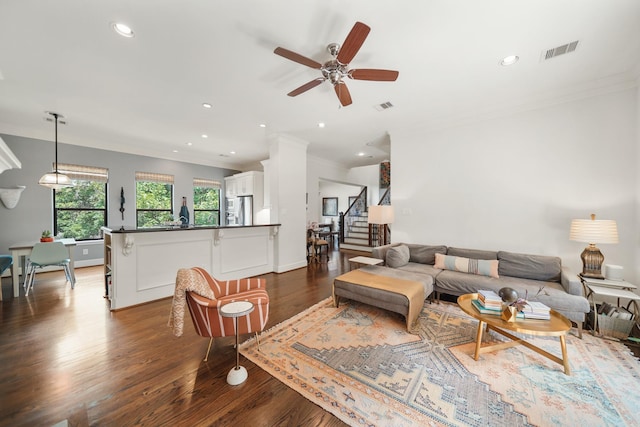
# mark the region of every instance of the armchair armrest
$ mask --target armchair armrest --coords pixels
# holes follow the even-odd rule
[[[584,293],[582,283],[579,279],[577,274],[569,269],[568,267],[562,265],[561,278],[561,283],[566,292],[573,295],[584,296],[583,293]]]

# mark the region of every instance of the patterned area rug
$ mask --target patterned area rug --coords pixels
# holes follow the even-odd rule
[[[522,346],[484,354],[478,361],[472,360],[477,323],[452,303],[425,304],[419,319],[417,335],[407,333],[404,318],[400,315],[348,300],[335,309],[330,298],[261,334],[261,352],[252,338],[240,346],[241,354],[307,398],[352,426],[530,426],[560,426],[569,425],[592,426],[630,426],[639,424],[640,392],[640,364],[623,344],[583,334],[582,340],[571,334],[566,337],[572,375],[566,377],[561,366]],[[560,344],[557,338],[527,336],[536,345],[560,357]],[[489,340],[501,340],[491,333]]]

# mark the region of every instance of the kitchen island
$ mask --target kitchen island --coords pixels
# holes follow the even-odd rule
[[[209,271],[215,279],[226,280],[254,276],[274,271],[274,242],[281,224],[267,224],[248,226],[202,226],[150,228],[103,228],[104,237],[105,291],[111,305],[111,310],[120,309],[171,296],[174,292],[177,269],[199,266]]]

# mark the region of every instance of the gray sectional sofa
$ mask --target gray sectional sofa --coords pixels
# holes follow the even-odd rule
[[[428,245],[395,243],[374,248],[372,252],[373,257],[385,260],[385,266],[365,267],[368,271],[386,276],[390,273],[389,269],[393,269],[393,276],[402,277],[402,273],[407,273],[408,279],[414,278],[416,274],[430,276],[433,280],[433,289],[438,299],[440,293],[457,296],[485,289],[497,291],[504,287],[512,287],[521,298],[527,294],[562,314],[577,325],[580,338],[585,315],[590,311],[589,303],[583,295],[583,288],[578,276],[562,266],[560,258],[556,257],[524,254],[504,251],[492,251],[449,247],[442,245]],[[456,263],[470,266],[475,273],[462,272],[453,265]],[[441,267],[443,261],[448,264],[443,268],[436,268],[436,253]],[[542,293],[537,292],[543,287]]]

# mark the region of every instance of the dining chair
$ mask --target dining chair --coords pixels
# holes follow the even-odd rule
[[[1,279],[1,275],[5,272],[4,271],[11,267],[13,263],[13,259],[11,255],[0,255],[0,302],[2,299]]]
[[[63,267],[67,281],[71,283],[72,290],[75,284],[71,274],[69,252],[63,243],[55,240],[54,242],[36,243],[33,247],[27,263],[27,271],[25,283],[25,295],[28,295],[33,286],[35,279],[35,275],[36,269],[51,266],[59,266]]]

